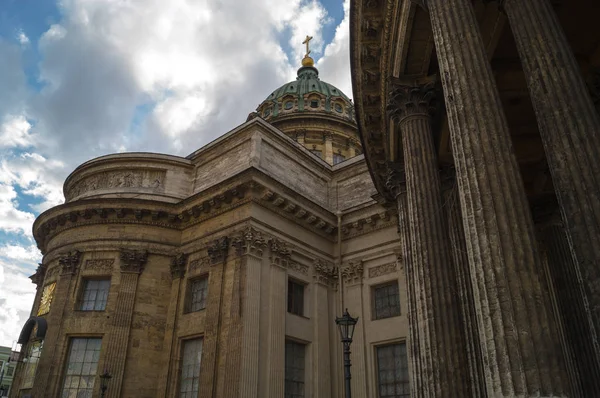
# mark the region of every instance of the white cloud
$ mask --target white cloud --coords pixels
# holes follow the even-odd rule
[[[42,260],[41,254],[36,245],[23,246],[21,245],[6,244],[0,247],[0,257],[4,257],[8,259],[21,261],[25,261],[34,263]]]
[[[25,274],[22,268],[18,268],[0,259],[0,346],[12,346],[12,343],[17,339],[25,321],[28,319],[35,296],[35,287]]]
[[[30,40],[23,30],[20,30],[17,35],[17,39],[21,45],[25,45],[29,44]]]
[[[35,218],[33,213],[23,211],[18,209],[17,193],[11,185],[0,184],[0,231],[22,234],[28,236],[32,236],[31,226]]]
[[[0,148],[5,147],[27,147],[34,144],[34,136],[30,133],[31,125],[24,115],[6,115],[3,122],[0,126]]]

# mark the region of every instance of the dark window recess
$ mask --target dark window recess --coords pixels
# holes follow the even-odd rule
[[[271,109],[270,108],[266,108],[268,109],[265,109],[263,113],[264,117],[268,117],[271,113]]]
[[[304,285],[290,280],[288,283],[288,312],[298,315],[303,316],[304,314]]]
[[[310,152],[311,152],[320,158],[322,158],[322,152],[319,150],[310,150]]]
[[[80,311],[100,311],[105,310],[110,286],[110,279],[97,280],[89,279],[84,281],[84,287],[81,299]]]
[[[285,383],[284,398],[301,398],[305,397],[305,345],[303,344],[290,341],[286,341],[285,350]]]
[[[381,398],[402,398],[410,396],[406,347],[404,342],[399,344],[395,344],[377,347],[377,361],[378,383],[378,396]]]
[[[187,312],[194,312],[199,311],[205,309],[206,305],[206,301],[208,289],[208,276],[204,276],[199,278],[193,279],[189,281],[189,300],[188,305]]]
[[[334,165],[342,162],[346,159],[345,158],[343,155],[339,154],[333,154],[333,163]]]
[[[287,110],[289,110],[293,108],[293,101],[287,101],[286,103],[285,101],[284,108]]]
[[[319,100],[311,100],[310,103],[310,107],[313,108],[318,108],[319,106]]]
[[[392,317],[400,315],[400,307],[398,283],[395,280],[394,282],[374,288],[374,311],[375,319],[380,319]]]

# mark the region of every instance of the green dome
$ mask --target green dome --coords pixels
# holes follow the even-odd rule
[[[272,92],[259,106],[256,111],[265,121],[281,117],[298,115],[305,112],[314,112],[322,114],[328,114],[335,117],[345,119],[354,123],[354,107],[350,99],[336,87],[319,79],[318,70],[312,66],[303,66],[298,71],[296,80],[285,84]]]
[[[351,101],[347,96],[334,86],[319,79],[317,69],[310,66],[300,67],[298,71],[297,79],[282,86],[274,91],[265,101],[270,101],[278,99],[290,94],[303,96],[313,92],[317,92],[329,97],[333,96],[340,97],[349,102]]]

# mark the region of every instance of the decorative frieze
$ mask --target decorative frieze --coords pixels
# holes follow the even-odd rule
[[[75,251],[68,252],[60,256],[59,261],[59,265],[61,268],[61,275],[69,274],[74,275],[78,270],[81,258],[81,252],[77,250],[73,250]]]
[[[104,258],[102,259],[90,259],[86,260],[84,267],[85,269],[98,270],[112,270],[115,260],[114,258]]]
[[[205,269],[210,266],[210,257],[206,256],[201,258],[195,259],[190,261],[188,267],[188,273],[192,273]]]
[[[318,258],[313,261],[313,266],[314,272],[313,276],[316,282],[325,284],[330,285],[335,285],[337,278],[337,268],[331,263]]]
[[[288,270],[290,270],[298,272],[304,275],[308,275],[308,271],[309,267],[307,265],[301,264],[295,261],[289,261],[288,268]]]
[[[67,201],[77,197],[88,192],[104,189],[127,188],[148,188],[158,192],[164,191],[164,181],[166,173],[165,170],[120,170],[108,171],[85,177],[75,183],[66,189],[66,197]]]
[[[241,232],[232,240],[232,244],[236,249],[236,253],[239,255],[250,254],[258,257],[262,257],[264,249],[267,243],[266,239],[262,235],[262,233],[250,226],[249,226]]]
[[[395,220],[391,220],[387,211],[382,211],[378,213],[367,215],[357,220],[344,224],[341,228],[342,235],[344,239],[350,238],[371,232],[379,229],[388,227],[395,224]]]
[[[188,254],[184,253],[179,253],[172,257],[170,266],[170,270],[172,279],[177,279],[181,278],[185,275],[186,267],[188,256]]]
[[[356,282],[360,282],[363,277],[363,273],[364,269],[363,262],[359,260],[360,261],[350,261],[347,265],[343,266],[341,270],[341,274],[344,279],[345,283]]]
[[[211,265],[213,265],[224,262],[226,258],[229,247],[229,240],[227,236],[224,236],[214,241],[211,245],[209,245],[207,249],[208,255],[210,259]]]
[[[397,268],[397,265],[395,261],[394,263],[390,263],[381,265],[374,267],[369,268],[368,272],[369,276],[369,278],[373,278],[385,275],[396,272]]]
[[[146,251],[122,250],[120,256],[121,262],[120,266],[121,272],[126,273],[141,273],[144,269],[146,262],[147,262],[148,252]]]

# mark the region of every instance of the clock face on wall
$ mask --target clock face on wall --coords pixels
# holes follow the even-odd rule
[[[47,314],[50,310],[51,301],[52,301],[56,285],[56,281],[44,287],[42,295],[40,304],[37,315],[39,316]]]

